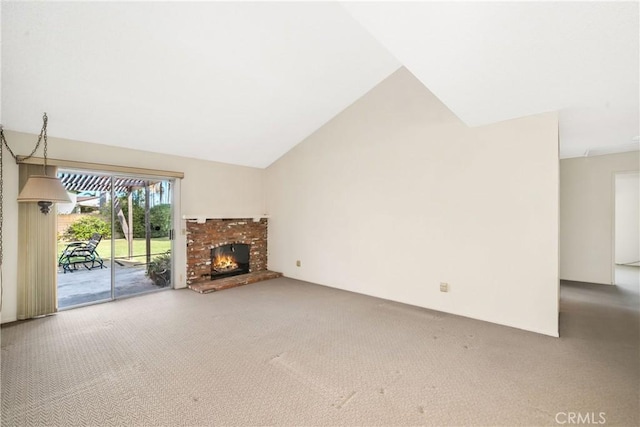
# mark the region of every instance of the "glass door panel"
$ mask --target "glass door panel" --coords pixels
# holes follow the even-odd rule
[[[72,202],[65,204],[57,204],[57,213],[58,241],[57,245],[58,267],[57,277],[58,307],[60,309],[112,299],[111,272],[110,264],[111,258],[111,210],[110,206],[111,186],[111,177],[106,174],[87,172],[60,170],[58,176],[64,183]]]
[[[149,292],[171,287],[171,236],[172,228],[171,181],[155,179],[144,179],[115,176],[114,181],[114,272],[115,298]]]

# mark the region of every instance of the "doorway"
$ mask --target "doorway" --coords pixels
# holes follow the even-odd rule
[[[170,178],[137,176],[95,171],[60,169],[58,175],[70,195],[71,203],[58,205],[58,309],[64,309],[172,288],[173,210],[173,193],[174,181]]]
[[[614,283],[617,284],[628,281],[630,276],[634,277],[640,274],[640,172],[625,172],[615,174],[614,186]]]

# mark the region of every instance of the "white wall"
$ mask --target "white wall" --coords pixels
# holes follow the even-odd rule
[[[263,185],[264,170],[220,163],[153,153],[49,137],[49,147],[48,154],[50,158],[163,170],[184,172],[184,177],[177,187],[180,199],[175,211],[178,217],[183,214],[201,214],[251,217],[265,212]],[[5,168],[4,185],[4,221],[3,304],[1,318],[3,323],[16,320],[17,300],[17,221],[18,167],[5,150],[4,163]],[[175,243],[176,275],[175,287],[184,287],[186,274],[186,243],[185,236],[178,232]],[[19,155],[24,155],[30,152],[37,138],[36,135],[14,132],[5,130],[6,137],[14,152]],[[42,148],[36,154],[42,157]],[[175,224],[179,226],[182,222],[178,219]]]
[[[554,112],[471,129],[458,121],[445,106],[405,69],[401,69],[340,114],[267,169],[267,208],[271,216],[269,231],[269,268],[294,278],[551,335],[558,335],[558,174],[557,117]],[[439,282],[449,282],[450,293],[439,293]]]
[[[614,221],[615,227],[615,264],[627,264],[640,262],[640,173],[622,173],[615,176],[615,217]]]
[[[618,154],[566,159],[560,161],[560,279],[605,284],[613,284],[614,216],[614,177],[616,172],[638,171],[640,158],[638,151]]]

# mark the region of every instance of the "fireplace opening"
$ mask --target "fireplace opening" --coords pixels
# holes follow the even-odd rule
[[[242,274],[246,274],[250,272],[249,261],[250,253],[248,244],[236,243],[221,246],[211,249],[211,279],[213,280]]]

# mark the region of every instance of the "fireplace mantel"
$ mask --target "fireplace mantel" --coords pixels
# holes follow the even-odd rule
[[[194,221],[199,224],[203,224],[209,219],[251,219],[255,222],[259,222],[261,218],[262,219],[271,217],[267,214],[186,214],[182,216],[182,220],[190,221]]]

